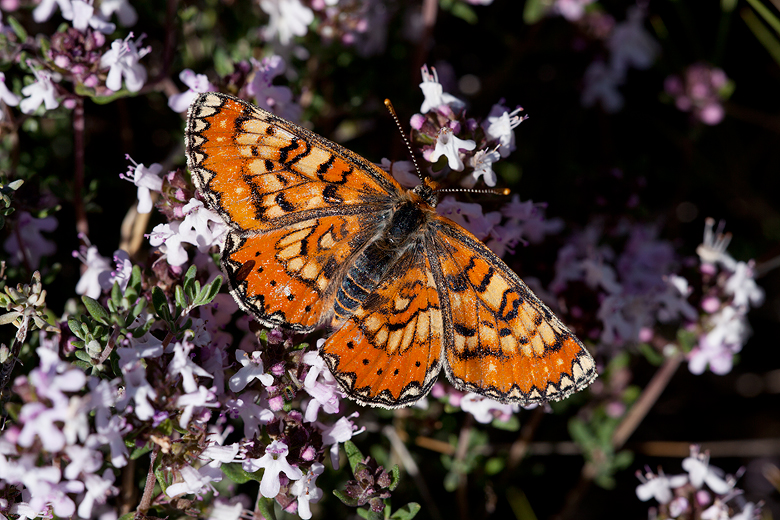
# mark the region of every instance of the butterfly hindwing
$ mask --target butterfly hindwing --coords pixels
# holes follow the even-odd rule
[[[453,223],[442,218],[433,225],[428,249],[438,276],[445,334],[443,363],[447,376],[456,388],[477,393],[505,403],[531,404],[561,399],[587,386],[596,376],[594,361],[586,349],[541,300],[502,261],[474,236]]]
[[[436,285],[429,262],[420,245],[409,247],[366,300],[322,346],[321,352],[342,389],[350,397],[364,404],[393,408],[414,403],[428,393],[439,373],[442,338],[442,317]]]

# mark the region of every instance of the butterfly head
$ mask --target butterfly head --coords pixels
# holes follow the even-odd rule
[[[435,208],[439,201],[438,197],[439,183],[438,183],[430,178],[424,178],[422,184],[417,185],[412,189],[412,193],[416,194],[424,202],[433,208]]]

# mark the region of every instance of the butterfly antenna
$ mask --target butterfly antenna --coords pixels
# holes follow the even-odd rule
[[[422,174],[413,152],[411,145],[400,122],[396,112],[390,100],[389,99],[385,99],[384,103],[394,120],[406,146],[416,170],[417,175],[420,180],[424,182],[424,178]]]
[[[486,194],[500,195],[505,196],[510,194],[511,190],[508,188],[480,189],[464,188],[444,188],[442,189],[437,189],[436,192],[439,193],[455,193],[459,192],[463,193]]]

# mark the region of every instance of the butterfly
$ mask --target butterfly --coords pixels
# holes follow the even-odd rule
[[[377,165],[316,134],[235,97],[213,92],[200,94],[189,107],[185,137],[187,162],[197,189],[229,227],[222,253],[222,263],[232,294],[241,308],[263,325],[306,334],[323,325],[333,330],[319,351],[342,390],[360,404],[390,408],[411,405],[428,394],[442,368],[452,385],[460,391],[474,392],[503,403],[533,404],[562,399],[590,384],[596,376],[595,362],[584,346],[508,266],[471,233],[435,212],[437,194],[430,179],[408,191]]]

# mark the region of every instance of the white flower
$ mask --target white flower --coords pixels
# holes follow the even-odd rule
[[[0,72],[0,98],[6,105],[11,106],[16,106],[20,103],[20,98],[9,90],[5,83],[5,76],[3,72]]]
[[[80,278],[77,284],[76,289],[77,294],[85,295],[91,298],[96,299],[100,296],[103,290],[101,286],[100,279],[106,275],[111,273],[113,266],[109,259],[100,255],[96,246],[81,246],[79,252],[73,252],[73,256],[80,259],[86,266],[86,269]]]
[[[691,447],[691,453],[689,457],[684,459],[681,466],[688,472],[690,481],[695,488],[700,489],[704,483],[715,493],[723,495],[730,491],[733,486],[722,478],[724,472],[720,469],[709,465],[709,453],[699,453],[699,447],[695,445]]]
[[[764,291],[756,284],[754,271],[752,262],[748,263],[740,261],[736,263],[733,274],[727,279],[724,289],[727,294],[733,295],[733,305],[739,308],[747,309],[749,302],[755,307],[760,306],[764,298]]]
[[[111,34],[116,30],[116,26],[112,23],[108,22],[100,17],[95,15],[95,10],[92,4],[92,0],[88,2],[84,0],[72,0],[72,12],[70,17],[63,14],[64,19],[72,21],[73,27],[82,33],[90,27],[104,34]]]
[[[731,233],[723,233],[723,221],[719,226],[717,232],[714,232],[714,219],[708,217],[705,221],[704,235],[702,244],[697,247],[696,251],[699,256],[702,263],[702,269],[708,271],[714,271],[714,264],[720,264],[727,269],[734,272],[736,268],[736,261],[726,251],[731,239]]]
[[[200,385],[197,390],[187,394],[181,395],[176,402],[176,406],[183,408],[179,423],[182,428],[186,428],[196,408],[209,407],[217,407],[220,405],[215,400],[215,395],[214,391]]]
[[[129,0],[101,0],[99,5],[100,13],[105,19],[109,19],[112,14],[116,13],[120,23],[121,24],[126,27],[133,26],[136,22],[138,17],[134,8],[130,5]]]
[[[59,6],[64,18],[68,19],[72,19],[73,13],[71,0],[42,0],[33,12],[33,18],[36,23],[41,23],[49,19],[54,12],[55,6]]]
[[[668,477],[661,472],[657,476],[648,471],[644,476],[638,471],[637,476],[642,482],[636,489],[636,493],[638,498],[643,501],[647,501],[653,498],[661,504],[667,504],[673,499],[672,489],[681,487],[687,483],[688,479],[686,475],[678,475]]]
[[[130,33],[124,40],[118,39],[111,44],[111,49],[101,57],[100,67],[110,67],[106,81],[106,86],[113,91],[119,91],[122,87],[122,78],[124,77],[128,91],[137,92],[141,89],[147,78],[146,69],[138,61],[151,51],[150,47],[138,49],[145,35],[141,35],[134,43],[131,39],[134,34]]]
[[[197,493],[212,481],[210,478],[201,474],[191,466],[182,466],[179,471],[182,481],[171,485],[166,488],[165,493],[170,497],[176,497],[180,495]]]
[[[431,67],[432,74],[429,70],[426,64],[421,68],[423,82],[419,84],[425,98],[420,110],[424,114],[442,105],[450,105],[455,108],[463,107],[465,103],[451,94],[443,92],[443,87],[438,81],[438,76],[435,68]]]
[[[188,90],[182,93],[173,95],[169,98],[168,104],[170,108],[177,112],[181,113],[187,110],[190,104],[192,103],[199,93],[202,93],[217,90],[209,81],[207,76],[202,74],[196,74],[190,69],[185,69],[179,74],[179,78],[184,84],[188,86]]]
[[[452,129],[444,126],[439,132],[434,150],[429,159],[431,163],[436,163],[441,156],[446,156],[451,169],[457,171],[463,170],[464,164],[460,157],[460,149],[471,151],[476,147],[476,143],[471,140],[463,140],[454,135]]]
[[[265,455],[259,459],[248,459],[243,464],[245,470],[249,472],[254,472],[261,468],[264,468],[260,486],[261,495],[267,498],[273,498],[278,495],[281,487],[279,476],[280,473],[284,473],[290,480],[298,480],[304,477],[300,469],[289,464],[286,459],[289,451],[287,445],[283,442],[275,439],[271,444],[266,447]]]
[[[472,175],[475,180],[477,180],[481,177],[484,177],[484,181],[487,186],[494,187],[496,184],[496,175],[492,168],[492,164],[500,159],[500,154],[495,150],[478,150],[471,159],[471,163],[474,168]]]
[[[515,136],[513,130],[528,117],[518,115],[524,108],[518,107],[510,113],[507,108],[499,104],[494,104],[487,119],[482,125],[488,137],[499,142],[498,151],[502,157],[506,158],[511,152],[515,150]]]
[[[116,494],[116,489],[113,484],[115,478],[112,469],[106,469],[101,476],[94,474],[87,475],[84,479],[86,490],[85,496],[81,500],[77,512],[80,518],[91,518],[93,506],[97,503],[100,504],[105,503],[107,497]]]
[[[298,0],[260,0],[260,6],[262,10],[269,14],[270,20],[262,32],[263,36],[266,40],[278,39],[281,44],[285,46],[289,44],[294,36],[303,36],[308,32],[308,27],[314,20],[314,13],[310,8],[305,6]]]
[[[323,426],[322,437],[323,446],[331,445],[330,452],[332,465],[334,469],[339,469],[339,456],[338,447],[339,443],[343,443],[366,430],[362,427],[358,428],[350,419],[358,416],[357,411],[348,417],[342,417],[335,423],[329,427]]]
[[[4,249],[9,255],[8,261],[13,265],[28,264],[31,269],[38,269],[41,258],[54,254],[56,250],[56,243],[43,237],[40,232],[50,232],[56,229],[58,224],[55,216],[49,216],[42,219],[35,218],[29,213],[25,211],[19,211],[16,224],[18,232],[9,233],[3,245]]]
[[[503,404],[496,401],[474,393],[468,393],[461,398],[460,405],[463,410],[472,414],[477,421],[483,424],[491,423],[497,417],[507,421],[511,414],[518,411],[517,405]]]
[[[237,350],[235,354],[236,359],[242,366],[235,375],[230,378],[229,383],[230,390],[234,392],[238,392],[244,388],[255,379],[258,379],[265,387],[273,385],[274,379],[272,375],[265,372],[262,360],[259,351],[248,353],[242,350]]]
[[[238,502],[231,504],[222,499],[216,499],[207,520],[240,520],[244,508],[241,502]]]
[[[198,365],[191,359],[189,355],[192,350],[193,345],[185,341],[183,342],[178,342],[173,346],[174,356],[168,366],[168,373],[172,378],[181,377],[183,390],[188,393],[196,392],[198,389],[198,384],[195,378],[196,375],[201,377],[212,378],[214,376]]]
[[[322,498],[323,494],[322,490],[316,487],[316,478],[324,472],[324,465],[315,461],[312,465],[308,473],[301,479],[294,482],[290,489],[291,494],[296,495],[298,502],[298,514],[300,518],[307,520],[312,517],[310,503],[316,503]]]
[[[143,164],[136,163],[128,155],[127,158],[134,164],[128,167],[128,171],[122,175],[120,172],[120,178],[134,183],[138,187],[137,194],[138,201],[137,211],[140,213],[150,213],[153,203],[151,196],[152,191],[158,192],[162,191],[163,179],[159,176],[164,167],[158,163],[154,163],[147,167]]]
[[[569,21],[576,21],[583,17],[585,13],[585,7],[596,0],[556,0],[552,10],[556,11]]]
[[[46,110],[51,110],[58,107],[59,103],[56,98],[56,90],[52,81],[51,74],[46,71],[33,71],[37,81],[22,88],[21,93],[26,97],[20,103],[20,108],[23,113],[30,114],[36,111],[41,104],[44,104]]]

